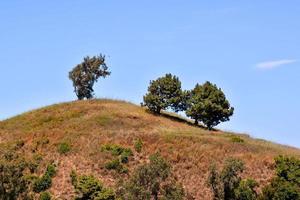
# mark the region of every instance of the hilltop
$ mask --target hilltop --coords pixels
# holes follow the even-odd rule
[[[246,165],[245,176],[253,178],[262,185],[266,184],[274,173],[273,159],[280,154],[293,155],[300,158],[300,150],[295,148],[285,146],[258,139],[254,139],[244,134],[237,134],[218,130],[214,131],[209,131],[200,127],[194,126],[185,119],[173,114],[153,115],[143,108],[128,102],[104,99],[100,100],[76,101],[67,103],[57,104],[32,111],[23,114],[0,122],[0,151],[1,155],[15,143],[21,140],[25,143],[22,152],[29,159],[35,154],[41,155],[42,160],[37,173],[42,174],[48,162],[54,161],[57,165],[57,174],[53,180],[53,185],[50,190],[57,199],[70,199],[74,194],[74,190],[71,184],[70,175],[72,168],[80,174],[92,174],[102,180],[106,185],[114,187],[120,176],[127,178],[126,174],[121,175],[116,172],[105,169],[104,164],[111,159],[110,155],[101,151],[101,145],[108,144],[116,144],[134,149],[134,142],[138,137],[143,141],[142,153],[134,153],[134,157],[127,165],[130,173],[136,166],[147,161],[148,156],[158,151],[172,164],[174,172],[179,182],[181,182],[186,190],[197,199],[209,199],[211,192],[206,182],[210,165],[214,162],[220,167],[223,163],[224,159],[228,157],[235,157],[244,161]],[[57,150],[57,146],[64,142],[71,145],[71,151],[62,156]]]

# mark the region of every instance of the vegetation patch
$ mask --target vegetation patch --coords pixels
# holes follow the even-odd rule
[[[52,198],[51,193],[47,192],[43,192],[40,194],[40,198],[38,199],[43,200],[51,200]]]
[[[33,191],[37,193],[39,193],[48,189],[52,186],[52,179],[55,175],[56,174],[56,170],[54,165],[51,164],[47,166],[46,172],[42,176],[37,178],[33,183]]]
[[[242,137],[236,136],[232,136],[231,139],[232,142],[235,143],[244,143],[245,142],[244,139],[240,138]]]
[[[59,144],[58,145],[57,149],[60,154],[67,154],[70,150],[71,152],[71,145],[67,142],[63,142]]]
[[[136,141],[135,139],[134,145],[134,149],[135,147],[136,152],[140,153],[142,151],[143,143],[141,139],[139,137]]]
[[[115,200],[116,198],[115,192],[112,189],[104,187],[102,182],[98,180],[93,176],[86,175],[78,176],[77,175],[75,171],[72,171],[71,176],[72,185],[73,185],[76,191],[77,195],[75,199],[80,200],[94,199],[105,200]]]

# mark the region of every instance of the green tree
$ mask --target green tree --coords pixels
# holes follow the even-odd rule
[[[72,80],[74,88],[74,92],[75,92],[79,100],[81,100],[85,98],[88,99],[92,98],[94,96],[93,91],[94,93],[93,87],[95,82],[97,82],[98,78],[101,77],[105,78],[106,76],[110,75],[110,73],[107,66],[105,62],[105,56],[104,56],[100,54],[99,56],[88,57],[85,57],[83,62],[79,64],[69,72],[69,79]]]
[[[182,186],[176,183],[171,177],[171,168],[170,164],[163,159],[159,154],[155,154],[150,157],[150,163],[145,164],[137,168],[128,182],[121,186],[122,191],[120,195],[121,199],[132,200],[149,200],[151,199],[156,200],[160,199],[165,200],[182,200],[184,196],[184,192]],[[167,181],[170,179],[172,181]]]
[[[171,74],[167,74],[163,77],[161,77],[156,80],[150,81],[150,85],[148,88],[148,93],[143,97],[144,101],[144,105],[148,107],[149,110],[153,112],[158,114],[163,110],[170,108],[176,112],[181,111],[185,109],[184,94],[184,93],[181,88],[181,83],[178,77],[174,76]]]
[[[207,127],[209,129],[217,125],[221,122],[228,121],[229,117],[233,115],[234,108],[230,106],[230,105],[224,94],[221,89],[216,86],[217,85],[207,82],[202,85],[197,84],[194,89],[190,91],[189,97],[187,101],[187,107],[186,114],[190,117],[195,120],[195,124],[198,124],[199,121],[203,122]]]

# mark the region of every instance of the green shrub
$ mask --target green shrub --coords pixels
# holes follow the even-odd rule
[[[240,138],[242,137],[236,136],[232,136],[231,139],[232,142],[235,143],[244,143],[244,139]]]
[[[51,200],[52,198],[50,193],[48,192],[43,192],[40,194],[40,198],[38,199],[43,200]]]
[[[127,173],[128,171],[128,169],[122,165],[119,159],[112,159],[114,160],[110,161],[105,164],[105,168],[109,170],[115,170],[119,173]]]
[[[33,191],[37,193],[39,193],[46,190],[50,188],[52,184],[52,180],[51,177],[47,174],[46,174],[41,177],[36,179],[33,184]]]
[[[255,181],[251,179],[246,179],[241,181],[237,189],[235,189],[235,198],[239,200],[256,200],[257,198],[256,187],[258,187],[258,183]]]
[[[124,149],[122,153],[121,152],[121,157],[120,158],[122,163],[128,163],[130,155],[131,156],[133,156],[133,154],[131,150],[132,149]]]
[[[119,160],[120,159],[115,159],[111,161],[110,161],[105,164],[105,168],[109,170],[116,169],[118,169],[119,168],[121,164]]]
[[[271,183],[263,188],[263,191],[260,197],[260,200],[267,200],[271,199],[278,200],[289,200],[300,199],[300,159],[293,157],[282,156],[278,156],[275,160],[276,176],[271,181]]]
[[[134,145],[134,149],[135,147],[136,152],[140,153],[142,149],[143,145],[143,143],[141,139],[139,138],[135,141]]]
[[[58,145],[58,151],[60,154],[64,154],[68,153],[71,149],[71,147],[69,143],[65,142],[61,143]]]
[[[115,200],[116,198],[115,194],[113,190],[108,188],[105,188],[102,183],[94,177],[85,175],[77,177],[77,176],[74,170],[71,174],[72,182],[72,183],[78,195],[79,196],[75,198],[78,200],[85,200],[89,199],[102,200]],[[76,177],[75,179],[73,178]]]
[[[55,176],[56,174],[56,168],[53,164],[49,164],[47,167],[46,172],[46,174],[50,176],[51,178]]]
[[[124,151],[125,152],[130,155],[133,155],[132,150],[129,148],[125,148],[120,146],[116,144],[106,144],[101,146],[101,151],[105,151],[110,152],[113,154],[111,155],[117,156],[121,155]]]
[[[165,200],[166,199],[179,200],[183,200],[183,188],[178,184],[174,181],[167,182],[167,180],[172,178],[171,175],[171,168],[170,164],[166,161],[158,154],[150,155],[150,163],[147,163],[137,168],[133,173],[128,182],[122,183],[119,191],[118,192],[119,196],[121,196],[121,199],[141,199],[145,200],[156,199],[161,195],[161,199]]]
[[[212,190],[214,199],[222,200],[223,199],[227,200],[229,199],[236,200],[235,190],[239,187],[241,180],[240,173],[242,173],[244,169],[244,163],[240,160],[232,158],[230,158],[225,161],[225,164],[221,172],[217,172],[216,166],[213,166],[210,170],[210,172],[208,182]]]

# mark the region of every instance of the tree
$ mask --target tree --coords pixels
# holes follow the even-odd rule
[[[185,104],[183,100],[184,100],[184,93],[181,88],[181,83],[178,77],[174,76],[171,74],[167,74],[163,77],[161,77],[156,80],[154,80],[150,81],[150,85],[148,88],[148,93],[143,97],[144,101],[144,105],[148,107],[149,110],[153,112],[158,114],[163,110],[170,108],[174,110],[176,112],[184,110]]]
[[[199,121],[203,122],[207,127],[209,129],[217,125],[221,122],[228,121],[229,117],[233,115],[234,108],[230,106],[230,105],[224,94],[221,89],[216,86],[217,85],[207,82],[202,85],[197,84],[194,89],[190,91],[189,97],[187,101],[187,107],[186,114],[190,117],[195,120],[195,124],[198,124]]]
[[[159,154],[155,154],[150,156],[150,163],[145,164],[137,168],[134,172],[131,178],[123,185],[120,188],[119,196],[123,199],[130,200],[151,200],[149,199],[157,200],[160,196],[160,199],[165,200],[182,200],[184,196],[184,192],[183,187],[174,180],[171,176],[171,168],[170,164],[163,159]]]
[[[98,78],[102,77],[104,78],[112,73],[108,71],[108,68],[105,62],[105,56],[104,56],[100,54],[99,56],[94,56],[90,58],[89,56],[85,57],[83,62],[79,64],[75,67],[69,73],[69,79],[72,80],[74,88],[74,92],[75,92],[79,100],[86,98],[86,99],[90,99],[94,96],[93,91],[94,93],[93,87],[95,82],[97,82]]]

